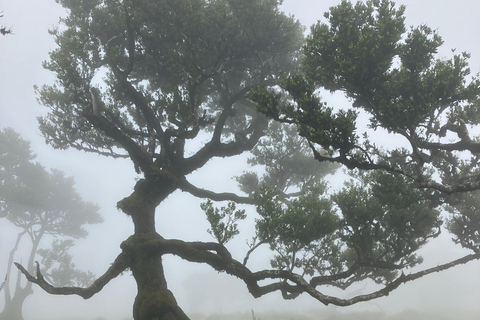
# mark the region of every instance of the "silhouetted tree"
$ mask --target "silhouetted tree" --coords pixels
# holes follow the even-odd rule
[[[93,273],[76,270],[68,251],[74,241],[70,239],[85,238],[87,233],[83,225],[101,222],[101,218],[98,212],[98,207],[90,203],[83,202],[75,191],[73,178],[66,178],[62,172],[55,170],[49,172],[37,163],[32,162],[35,157],[30,148],[29,142],[24,140],[10,128],[0,129],[0,217],[5,218],[19,231],[9,255],[7,271],[10,277],[5,286],[5,306],[0,315],[0,319],[11,320],[23,320],[22,307],[25,300],[32,292],[32,282],[22,283],[20,271],[17,277],[12,277],[11,269],[14,259],[19,259],[23,256],[18,251],[22,245],[29,247],[29,253],[26,257],[28,270],[34,271],[34,261],[40,257],[46,278],[55,285],[65,286],[70,285],[89,285],[94,279]],[[50,248],[40,249],[41,245],[51,236],[56,238]]]
[[[276,0],[59,1],[70,13],[53,33],[58,45],[44,66],[56,74],[56,83],[38,90],[40,100],[51,112],[40,120],[40,128],[47,141],[56,148],[74,148],[115,158],[129,158],[140,177],[132,194],[117,203],[118,208],[132,218],[135,233],[121,244],[122,251],[108,270],[89,287],[58,288],[47,283],[38,269],[36,277],[17,264],[28,279],[52,294],[75,294],[88,299],[126,269],[130,269],[139,289],[133,307],[134,320],[187,319],[168,288],[163,272],[162,255],[173,254],[191,262],[202,263],[242,279],[253,296],[257,297],[280,291],[285,299],[292,299],[305,292],[322,303],[344,306],[384,296],[403,283],[480,257],[474,229],[465,228],[464,216],[475,222],[475,210],[463,211],[470,194],[464,192],[477,190],[480,185],[476,176],[478,157],[476,140],[468,136],[467,125],[476,125],[479,87],[476,78],[466,85],[468,73],[465,58],[456,54],[452,61],[435,61],[434,55],[442,40],[425,25],[405,33],[403,7],[397,8],[392,1],[369,1],[355,5],[345,1],[325,15],[327,22],[315,24],[305,46],[300,23],[282,13]],[[189,242],[163,238],[155,229],[155,209],[177,189],[207,200],[202,205],[216,242]],[[403,271],[422,262],[415,252],[430,239],[438,235],[442,221],[440,213],[447,203],[454,216],[449,224],[460,242],[471,244],[475,253],[455,261],[406,276]],[[337,112],[325,105],[317,95],[317,88],[344,91],[356,106],[372,114],[372,126],[403,135],[411,148],[385,151],[356,135],[356,112],[348,109]],[[186,178],[214,158],[232,157],[249,151],[249,163],[264,170],[251,170],[236,178],[245,196],[227,192],[214,192],[194,185]],[[254,205],[257,211],[254,237],[242,263],[232,256],[225,245],[239,233],[238,222],[246,217],[246,211],[237,208],[238,203]],[[375,292],[344,299],[322,294],[322,286],[346,287],[370,278],[382,286]],[[328,189],[323,177],[337,168],[329,162],[356,170],[353,181],[336,193]],[[252,271],[247,265],[250,256],[263,244],[272,250],[271,270]],[[442,140],[446,133],[457,133],[459,141],[450,145]],[[461,161],[456,152],[471,151],[471,161]],[[217,208],[212,201],[229,201],[228,205]],[[436,134],[441,141],[431,141]]]

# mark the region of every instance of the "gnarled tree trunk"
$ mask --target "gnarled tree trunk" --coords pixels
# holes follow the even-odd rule
[[[155,245],[157,240],[162,238],[155,230],[155,210],[159,203],[175,190],[175,179],[165,173],[150,180],[142,180],[138,181],[132,194],[118,203],[119,208],[132,218],[135,228],[135,234],[122,244],[123,251],[129,255],[130,267],[137,284],[138,291],[133,308],[133,316],[135,320],[185,320],[189,319],[177,304],[174,296],[167,286],[162,263],[162,254]]]
[[[23,313],[23,306],[24,302],[29,295],[33,293],[32,284],[29,282],[24,289],[17,286],[14,297],[6,304],[3,310],[0,314],[0,320],[24,320]]]
[[[131,263],[130,267],[137,284],[138,291],[133,308],[133,316],[135,320],[188,320],[188,318],[178,305],[172,293],[168,288],[164,273],[161,254],[155,244],[155,240],[162,238],[156,233],[149,233],[147,234],[135,235],[129,238],[123,245],[124,252],[128,252]]]

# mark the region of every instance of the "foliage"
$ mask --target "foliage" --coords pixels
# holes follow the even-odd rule
[[[300,135],[308,139],[317,160],[345,164],[349,169],[384,170],[383,173],[359,173],[360,185],[351,185],[333,198],[344,216],[345,228],[339,239],[349,239],[351,249],[355,249],[358,261],[366,260],[375,265],[379,256],[384,263],[390,263],[402,256],[400,265],[411,266],[420,261],[411,254],[440,231],[441,220],[438,211],[448,210],[447,227],[455,236],[455,242],[478,253],[477,203],[474,199],[478,189],[478,138],[472,136],[478,123],[478,98],[480,94],[480,81],[469,73],[468,53],[454,54],[451,60],[438,60],[435,55],[443,42],[440,36],[428,26],[405,28],[404,21],[405,6],[396,7],[392,1],[376,0],[355,3],[344,1],[324,15],[326,22],[320,21],[312,27],[303,51],[302,72],[281,82],[282,93],[275,89],[259,88],[252,96],[261,112],[281,122],[297,125]],[[361,112],[370,116],[370,129],[394,134],[403,138],[408,147],[383,149],[372,143],[370,133],[358,134],[357,115]],[[318,95],[318,89],[343,93],[352,103],[352,107],[330,108]],[[329,152],[321,155],[314,147],[322,147]]]
[[[263,167],[265,172],[261,175],[252,171],[245,172],[244,174],[236,178],[240,188],[247,194],[252,195],[259,190],[261,186],[269,186],[275,189],[277,193],[293,196],[300,189],[315,185],[319,181],[329,174],[333,174],[338,167],[337,165],[325,163],[320,163],[312,158],[310,149],[304,138],[300,137],[294,127],[290,125],[277,123],[272,123],[266,131],[266,135],[260,139],[260,140],[251,151],[251,156],[248,160],[249,165],[253,167]]]
[[[387,295],[401,284],[479,258],[475,193],[480,187],[478,176],[479,141],[469,133],[478,123],[479,80],[469,75],[467,54],[453,54],[452,60],[437,60],[435,55],[443,40],[432,29],[424,25],[407,30],[404,24],[404,7],[387,0],[371,0],[354,4],[345,0],[324,15],[325,21],[316,23],[305,41],[298,21],[282,13],[277,0],[140,0],[59,0],[70,13],[52,33],[58,46],[43,65],[56,75],[56,83],[37,88],[40,102],[51,110],[39,119],[40,129],[47,142],[56,148],[73,148],[115,158],[130,158],[139,177],[131,195],[118,202],[117,207],[132,218],[135,233],[121,244],[122,251],[105,274],[89,287],[55,288],[18,266],[28,279],[52,294],[76,294],[88,299],[129,267],[139,287],[133,311],[134,319],[188,319],[174,299],[163,274],[162,255],[173,254],[191,262],[204,263],[241,279],[255,298],[278,290],[289,300],[305,292],[325,304],[345,306]],[[155,209],[176,189],[206,200],[202,206],[216,242],[188,242],[164,238],[156,232]],[[207,190],[189,183],[188,176],[214,158],[233,157],[247,152],[252,169],[235,178],[245,195]],[[409,274],[404,273],[422,261],[416,251],[439,234],[444,220],[458,242],[475,253],[448,263]],[[247,211],[236,207],[242,203],[256,206],[255,234],[242,264],[225,248],[228,241],[239,234],[238,221],[245,219]],[[369,129],[402,136],[408,147],[383,149],[372,142],[369,133],[358,134],[358,114],[370,116]],[[346,287],[369,278],[380,285],[377,291],[344,300],[322,293],[322,286]],[[272,251],[271,270],[252,271],[247,265],[250,254],[266,243]],[[326,182],[340,165],[345,165],[354,179],[339,190],[329,190]],[[324,90],[344,93],[353,106],[328,106],[318,94]],[[212,201],[228,201],[228,205],[217,209]],[[442,220],[443,209],[451,210],[452,216]]]
[[[87,286],[91,284],[95,278],[95,276],[92,272],[75,269],[75,265],[72,261],[72,256],[67,252],[74,244],[73,240],[69,239],[64,240],[54,239],[51,249],[38,249],[37,254],[42,257],[41,263],[46,271],[45,275],[46,275],[53,285],[60,286],[70,286],[74,285]]]
[[[479,188],[478,173],[479,146],[477,137],[473,136],[478,122],[478,104],[480,93],[480,79],[470,75],[467,53],[454,54],[450,60],[437,59],[436,54],[443,41],[435,31],[425,25],[407,29],[404,24],[405,7],[386,0],[373,0],[353,4],[347,0],[332,8],[324,16],[326,22],[320,21],[312,27],[303,50],[302,70],[280,81],[277,87],[260,86],[250,92],[250,97],[256,104],[259,111],[280,122],[296,126],[299,134],[307,139],[317,161],[342,164],[357,171],[352,172],[357,182],[348,183],[344,189],[333,195],[331,205],[340,223],[328,245],[315,244],[315,248],[328,248],[332,251],[321,251],[319,261],[330,269],[317,268],[318,273],[324,277],[326,283],[344,287],[366,278],[370,278],[389,287],[401,279],[397,271],[412,267],[423,261],[414,252],[440,233],[442,224],[446,221],[446,227],[454,236],[454,241],[475,253],[430,270],[439,270],[474,259],[478,259],[478,203],[475,199]],[[384,149],[371,142],[376,130],[387,137],[388,133],[402,137],[408,147]],[[329,107],[318,94],[324,90],[343,93],[353,105]],[[282,210],[284,200],[272,193],[266,210],[273,216]],[[370,116],[369,131],[359,135],[359,112]],[[315,261],[315,251],[311,250],[306,256]],[[290,253],[284,261],[290,261],[294,255]],[[291,268],[302,266],[290,262]],[[451,214],[442,218],[441,212]],[[329,259],[334,254],[335,262]]]
[[[0,132],[1,144],[0,158],[1,172],[1,193],[3,197],[2,216],[7,218],[11,222],[18,227],[29,230],[36,234],[47,234],[57,236],[66,236],[74,238],[84,238],[88,233],[82,227],[86,224],[100,223],[102,219],[98,213],[98,207],[91,203],[83,202],[75,191],[73,178],[68,178],[60,171],[52,169],[50,173],[39,164],[32,161],[35,157],[31,151],[29,144],[10,128],[5,128]]]
[[[130,140],[156,160],[160,166],[169,159],[182,140],[196,138],[200,129],[215,130],[210,126],[222,116],[222,136],[236,133],[237,137],[249,134],[252,128],[253,107],[242,98],[246,92],[261,82],[272,83],[284,72],[291,70],[295,64],[291,59],[300,45],[301,29],[297,22],[280,13],[275,0],[255,1],[160,1],[122,2],[82,1],[78,2],[60,1],[72,11],[70,17],[63,19],[65,30],[52,30],[59,47],[51,53],[51,60],[44,64],[46,68],[57,74],[58,84],[39,89],[41,103],[53,110],[48,116],[40,119],[40,127],[48,142],[58,148],[70,147],[115,157],[124,157],[123,149],[138,162],[131,148],[103,130],[98,130],[84,116],[91,106],[90,88],[102,88],[98,103],[102,111],[102,116]],[[149,170],[143,165],[142,171]]]
[[[236,210],[236,204],[233,202],[229,202],[227,206],[219,209],[213,207],[213,202],[209,200],[201,204],[201,209],[205,212],[207,219],[212,228],[207,230],[211,235],[217,239],[218,243],[222,244],[222,245],[226,243],[239,233],[237,221],[242,220],[246,218],[245,210]]]

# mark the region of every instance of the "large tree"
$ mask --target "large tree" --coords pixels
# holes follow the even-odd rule
[[[12,269],[13,261],[25,258],[27,268],[31,271],[35,270],[33,262],[37,259],[41,261],[45,276],[56,285],[89,285],[94,279],[93,274],[76,269],[68,250],[73,244],[73,239],[83,238],[87,236],[87,232],[84,228],[85,224],[97,223],[102,221],[96,205],[83,201],[75,190],[73,178],[66,178],[62,172],[56,170],[48,171],[37,163],[33,162],[35,156],[31,151],[29,142],[21,138],[16,132],[9,128],[0,130],[0,217],[8,220],[13,225],[9,228],[18,232],[15,241],[9,254],[7,272],[10,276],[5,286],[5,306],[0,315],[0,319],[11,320],[23,320],[22,307],[27,297],[33,293],[32,282],[22,283],[20,271],[16,277],[12,277]],[[51,246],[46,246],[45,241],[53,241]]]
[[[276,291],[291,300],[304,292],[325,304],[348,305],[386,295],[404,282],[480,257],[475,239],[478,234],[472,194],[463,192],[477,189],[478,183],[467,180],[454,186],[448,183],[459,175],[476,170],[476,156],[465,162],[453,151],[475,151],[476,142],[467,135],[465,126],[473,124],[479,87],[476,79],[466,86],[466,61],[459,55],[452,61],[434,61],[434,55],[441,39],[424,25],[405,34],[403,10],[389,1],[371,1],[354,6],[347,1],[331,9],[326,22],[314,26],[305,46],[300,24],[280,11],[277,0],[135,0],[60,0],[70,14],[53,33],[58,46],[44,65],[58,77],[56,83],[38,89],[41,103],[51,109],[47,116],[40,118],[40,128],[47,141],[56,148],[74,148],[114,158],[129,158],[140,177],[132,194],[116,203],[118,208],[132,218],[135,233],[121,244],[122,251],[108,270],[89,287],[56,288],[45,281],[39,269],[35,277],[17,264],[27,277],[51,294],[77,294],[87,299],[101,290],[112,279],[130,268],[139,289],[133,308],[134,320],[187,319],[168,288],[163,272],[162,255],[174,254],[188,261],[207,264],[242,279],[255,298]],[[163,237],[155,231],[155,210],[169,195],[178,190],[208,200],[201,205],[211,226],[209,230],[217,242],[188,242]],[[344,91],[354,104],[373,115],[372,126],[405,135],[413,148],[384,151],[365,140],[361,145],[355,129],[356,111],[330,109],[317,97],[317,88]],[[263,167],[236,177],[245,195],[211,191],[192,184],[187,177],[216,157],[232,157],[249,151],[251,164]],[[401,272],[422,262],[415,252],[442,229],[442,208],[448,204],[453,215],[448,224],[460,243],[470,245],[476,252],[451,263],[408,275]],[[237,221],[245,218],[246,211],[237,209],[238,203],[256,206],[255,236],[242,262],[227,250],[227,242],[239,233]],[[346,287],[370,278],[381,286],[370,294],[344,299],[322,294],[322,286]],[[330,162],[361,170],[354,173],[355,180],[336,193],[329,191],[322,177],[336,169]],[[272,249],[271,270],[252,271],[248,265],[249,257],[263,244]],[[461,141],[455,145],[431,141],[431,135],[456,131]],[[216,207],[212,201],[230,201],[226,206]]]

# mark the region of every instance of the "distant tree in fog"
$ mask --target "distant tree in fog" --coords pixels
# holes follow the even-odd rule
[[[12,274],[13,261],[26,260],[26,266],[31,271],[35,270],[33,262],[37,259],[41,261],[45,277],[52,283],[59,286],[80,285],[90,285],[94,278],[93,274],[76,269],[68,250],[74,244],[72,239],[85,238],[88,232],[83,228],[87,224],[98,223],[102,221],[96,205],[82,201],[74,188],[74,182],[72,178],[68,178],[61,172],[57,170],[48,171],[38,163],[33,162],[35,157],[30,148],[29,142],[22,139],[16,132],[9,128],[0,129],[0,217],[8,220],[13,230],[17,230],[17,236],[8,258],[8,270],[9,278],[5,286],[5,306],[0,315],[1,320],[23,320],[22,307],[25,300],[33,291],[31,282],[25,283],[21,281],[21,272],[16,276]],[[28,248],[29,253],[23,257],[24,248]],[[54,240],[50,246],[45,246],[45,242]]]
[[[479,143],[469,130],[479,124],[480,83],[476,78],[469,78],[466,54],[453,54],[452,60],[437,60],[435,55],[443,40],[426,25],[406,30],[403,7],[386,0],[352,3],[345,1],[331,9],[304,40],[302,25],[280,11],[278,0],[59,1],[70,13],[52,33],[58,46],[44,66],[56,75],[57,83],[37,89],[41,103],[50,109],[49,115],[39,118],[40,129],[49,144],[56,148],[73,148],[114,158],[128,158],[139,176],[131,195],[119,201],[116,207],[132,218],[135,233],[121,244],[122,251],[105,273],[89,287],[53,288],[37,269],[35,276],[17,264],[27,278],[51,294],[75,294],[88,299],[125,270],[130,269],[139,289],[132,309],[134,320],[169,319],[188,319],[169,290],[163,271],[162,256],[172,254],[194,263],[205,263],[242,280],[255,298],[277,291],[287,300],[305,293],[324,304],[348,305],[385,296],[405,282],[480,258],[479,216],[477,208]],[[176,190],[207,200],[201,206],[216,242],[189,242],[166,239],[156,232],[156,208]],[[207,190],[190,182],[192,174],[213,159],[231,157],[246,153],[250,155],[248,163],[255,167],[236,178],[239,184],[239,193]],[[457,242],[474,253],[454,261],[411,274],[409,269],[423,262],[416,251],[440,233],[444,221]],[[228,242],[240,233],[239,222],[249,215],[255,215],[255,235],[242,261],[227,250]],[[380,131],[386,137],[401,137],[408,147],[378,146],[371,141],[371,133],[360,134],[358,112],[371,116],[370,128]],[[360,281],[375,281],[378,285],[374,292],[343,299],[322,293],[325,285],[344,289]],[[341,165],[350,170],[352,179],[339,191],[330,191],[324,177]],[[252,271],[248,259],[261,247],[271,248],[271,270]],[[353,105],[329,107],[318,95],[320,89],[344,93]],[[251,212],[238,205],[251,205],[257,212]],[[220,201],[228,201],[227,205],[215,205]]]

